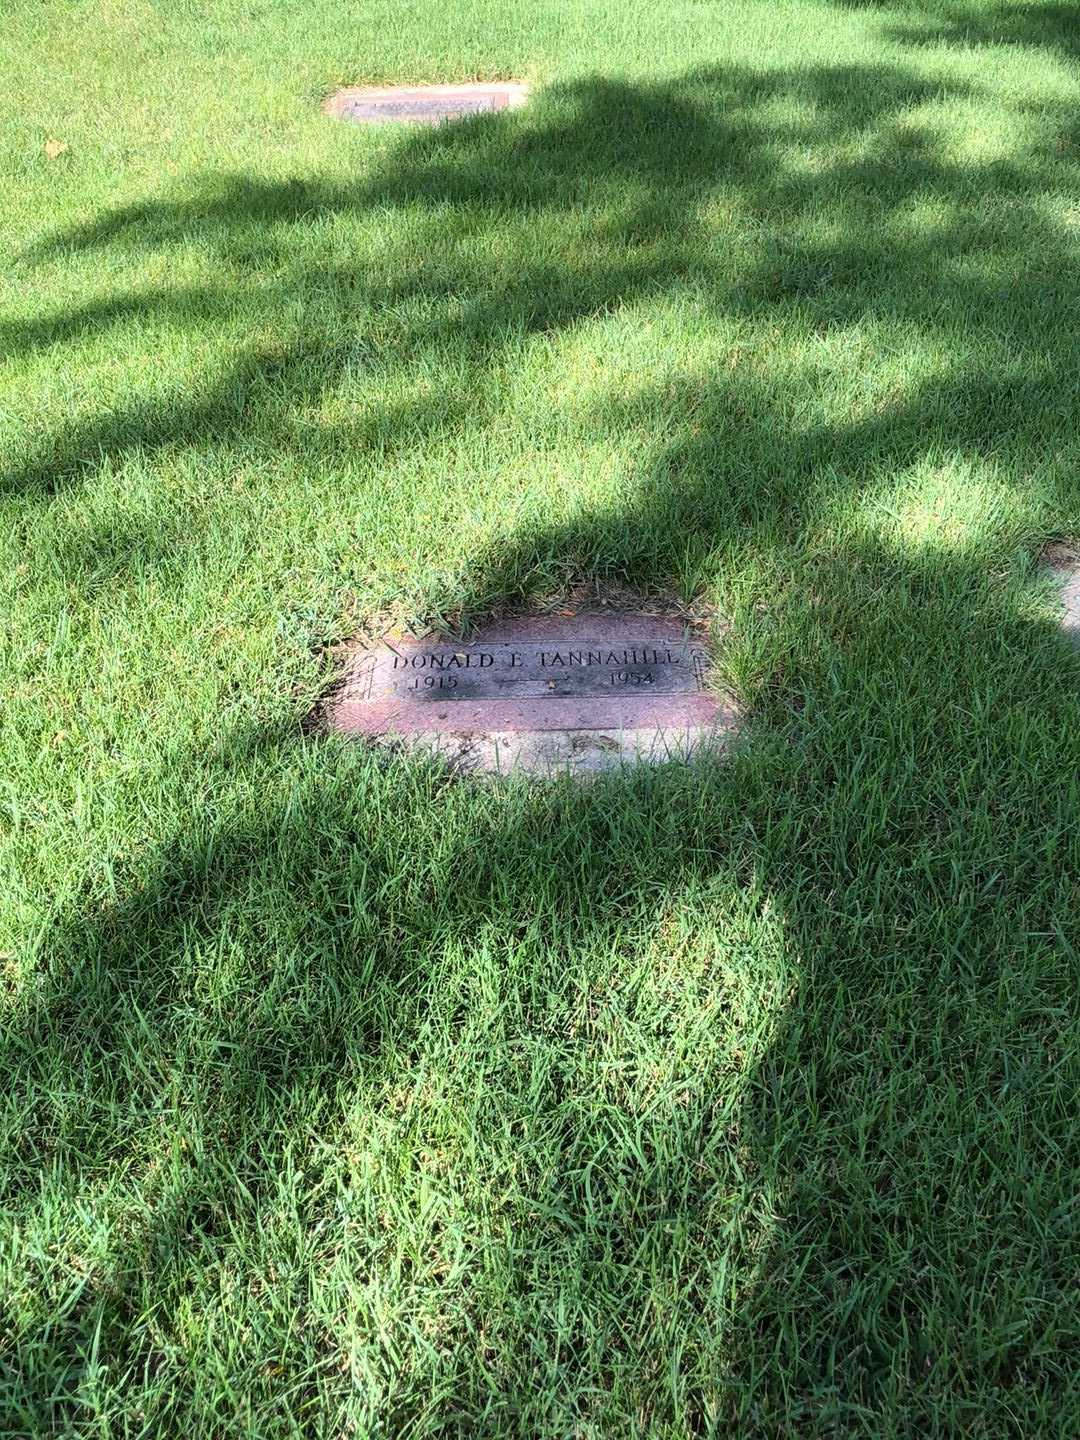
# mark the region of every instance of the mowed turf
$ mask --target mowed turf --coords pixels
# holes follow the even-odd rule
[[[1036,558],[1045,542],[1080,535],[1080,4],[795,1],[389,5],[6,1],[1,7],[0,310],[2,1032],[0,1036],[0,1428],[8,1435],[341,1437],[1064,1436],[1080,1432],[1078,1025],[1080,652],[1064,640]],[[588,785],[473,784],[305,728],[339,640],[383,618],[468,625],[499,606],[557,600],[581,584],[666,591],[717,609],[720,675],[747,712],[743,743],[725,764],[621,773]],[[476,78],[528,80],[530,106],[434,130],[346,127],[319,113],[335,84]]]

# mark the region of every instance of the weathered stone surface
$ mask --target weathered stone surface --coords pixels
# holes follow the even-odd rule
[[[1063,624],[1065,631],[1074,642],[1080,645],[1080,564],[1072,573],[1065,578],[1062,593],[1064,607]]]
[[[355,653],[329,712],[332,727],[340,731],[434,750],[466,766],[488,770],[601,769],[631,759],[688,758],[693,751],[730,733],[736,726],[736,712],[708,685],[708,649],[676,619],[636,615],[583,614],[570,617],[523,617],[491,627],[466,644],[436,639],[391,639]]]
[[[336,118],[362,123],[409,122],[435,124],[477,113],[519,107],[527,98],[527,86],[510,82],[463,85],[438,85],[418,87],[360,87],[340,90],[327,101],[326,111]]]
[[[1060,590],[1062,606],[1062,626],[1065,633],[1074,643],[1080,645],[1080,545],[1055,542],[1046,548],[1043,554],[1043,561]]]

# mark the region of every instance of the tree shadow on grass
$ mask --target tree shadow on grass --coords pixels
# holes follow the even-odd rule
[[[662,87],[583,85],[520,126],[472,125],[407,140],[355,191],[226,183],[216,195],[126,212],[63,238],[62,247],[170,245],[196,222],[220,262],[291,254],[289,230],[311,215],[392,207],[421,224],[428,261],[377,283],[342,265],[298,270],[266,291],[267,316],[289,299],[362,286],[367,302],[404,307],[385,346],[357,330],[377,375],[400,375],[426,355],[461,359],[454,397],[500,357],[506,331],[557,334],[626,301],[685,294],[708,315],[787,324],[824,341],[874,319],[912,326],[939,346],[978,327],[993,367],[939,372],[808,423],[797,402],[821,377],[809,363],[778,384],[737,365],[598,397],[581,422],[606,434],[663,421],[624,501],[500,541],[461,580],[463,612],[476,614],[557,569],[664,584],[674,571],[715,577],[717,553],[752,556],[767,575],[809,551],[772,602],[756,667],[753,741],[721,768],[618,775],[591,786],[472,788],[433,768],[288,736],[226,739],[213,800],[125,876],[118,899],[93,894],[44,937],[39,978],[7,1033],[12,1201],[33,1238],[9,1273],[7,1403],[26,1431],[129,1424],[147,1433],[243,1423],[258,1433],[572,1434],[760,1434],[1049,1433],[1068,1412],[1075,1153],[1062,1098],[1075,1071],[1076,657],[985,559],[930,527],[923,547],[836,519],[835,497],[901,505],[883,481],[951,456],[1032,476],[1057,465],[1067,425],[1066,340],[1044,323],[1067,291],[1071,248],[1033,201],[1041,162],[955,167],[901,113],[931,92],[899,70],[745,74],[732,68]],[[343,341],[312,347],[299,330],[271,362],[253,350],[194,407],[77,422],[8,477],[31,511],[91,454],[258,440],[238,374],[280,400],[262,444],[290,446],[289,417],[334,383]],[[452,242],[548,214],[574,222],[564,256],[513,250],[485,269]],[[734,265],[698,245],[712,204],[734,204],[756,242]],[[34,346],[130,313],[127,300],[30,328]],[[1015,538],[1038,533],[1050,504],[1035,480],[1014,521]],[[906,209],[932,201],[934,227],[904,231]],[[832,233],[799,231],[824,204],[840,221]],[[792,145],[820,155],[818,168],[776,164]]]
[[[959,4],[950,0],[878,0],[837,0],[842,8],[879,10],[913,17],[909,24],[888,26],[883,32],[887,38],[908,44],[970,47],[974,45],[1018,46],[1045,49],[1069,61],[1080,57],[1080,7],[1070,3],[1002,4]]]
[[[1040,188],[1062,182],[1062,166],[1040,150],[978,166],[953,160],[935,132],[905,117],[923,102],[973,98],[971,86],[933,84],[900,69],[842,67],[751,75],[733,66],[647,87],[598,80],[564,88],[529,118],[454,126],[405,140],[352,188],[319,181],[270,184],[228,175],[175,201],[130,206],[55,237],[38,258],[107,247],[165,253],[195,233],[223,278],[219,288],[113,297],[15,329],[5,339],[13,355],[133,319],[186,328],[224,323],[242,305],[258,341],[171,400],[157,393],[59,425],[3,477],[4,489],[27,500],[26,519],[101,456],[114,465],[210,447],[242,456],[301,453],[310,466],[339,464],[341,453],[383,460],[415,451],[450,426],[480,438],[491,421],[488,377],[514,341],[561,336],[631,304],[682,302],[700,311],[703,325],[786,328],[806,352],[802,372],[776,384],[733,344],[730,367],[655,383],[644,374],[633,399],[598,399],[580,423],[594,436],[619,436],[633,423],[656,437],[637,468],[626,513],[584,516],[572,563],[587,573],[606,560],[644,580],[674,572],[665,514],[645,514],[658,486],[682,508],[677,545],[688,530],[701,552],[680,563],[689,575],[700,569],[714,533],[735,534],[738,495],[749,493],[757,521],[797,528],[813,521],[822,482],[843,474],[857,487],[889,457],[899,470],[934,452],[994,456],[999,466],[1054,463],[1049,437],[1062,431],[1062,371],[1071,363],[1061,313],[1074,302],[1072,238],[1043,211]],[[788,407],[830,385],[829,338],[874,349],[874,328],[909,326],[935,363],[918,356],[886,395],[853,396],[847,412],[793,425]],[[525,585],[537,553],[567,551],[562,520],[508,560],[486,552],[431,608],[468,613]],[[313,224],[399,215],[376,259],[313,259],[305,247]],[[733,256],[712,240],[714,212],[736,215],[747,243]],[[160,550],[152,529],[119,543],[116,564]],[[79,536],[82,558],[117,545],[111,516],[108,533]],[[335,400],[358,396],[346,421],[326,417]],[[624,553],[628,537],[652,537],[644,557]],[[745,484],[762,467],[780,482],[765,488]],[[557,249],[531,237],[558,224]]]
[[[28,1433],[140,1412],[150,1433],[243,1420],[265,1435],[344,1418],[365,1433],[653,1433],[945,1433],[964,1415],[973,1433],[1051,1433],[1067,1396],[1075,1248],[1071,1217],[1075,1153],[1066,1096],[1075,1066],[1076,704],[1076,656],[960,560],[873,548],[845,553],[842,567],[886,581],[905,601],[842,638],[843,604],[826,600],[834,643],[798,676],[804,703],[796,719],[781,696],[762,716],[756,741],[717,769],[640,771],[588,785],[477,788],[415,761],[379,766],[353,747],[263,737],[235,780],[149,860],[115,905],[74,914],[46,938],[40,983],[7,1036],[5,1108],[21,1125],[6,1204],[39,1198],[22,1220],[37,1246],[8,1292],[18,1368],[6,1376],[8,1406]]]

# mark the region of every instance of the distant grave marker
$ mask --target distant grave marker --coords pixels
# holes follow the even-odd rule
[[[1043,553],[1043,561],[1059,586],[1063,610],[1062,625],[1067,637],[1080,646],[1080,544],[1053,542]]]
[[[1066,578],[1062,590],[1064,606],[1063,624],[1066,632],[1075,643],[1080,644],[1080,561],[1075,568]]]
[[[683,758],[734,730],[737,716],[708,684],[709,654],[704,642],[673,618],[628,614],[522,617],[490,627],[466,645],[440,638],[392,640],[355,652],[330,710],[331,727],[342,733],[375,737],[440,752],[471,767],[487,770],[603,769],[625,760]]]
[[[526,85],[512,82],[499,82],[486,84],[417,86],[413,87],[356,87],[339,90],[327,101],[326,112],[336,118],[359,123],[377,124],[395,122],[412,122],[432,125],[478,113],[519,107],[525,103],[528,93]]]

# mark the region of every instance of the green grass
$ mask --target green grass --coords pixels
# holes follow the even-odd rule
[[[1080,652],[1064,641],[1035,557],[1048,538],[1080,535],[1080,5],[799,0],[376,4],[4,0],[2,14],[0,361],[2,1028],[0,1032],[0,1430],[18,1436],[1028,1437],[1080,1432],[1078,1025],[1080,907]],[[619,774],[586,786],[478,785],[304,732],[332,644],[380,616],[472,623],[494,607],[556,595],[582,580],[679,591],[723,616],[720,670],[749,715],[743,744],[723,765]],[[530,80],[530,107],[433,131],[348,128],[318,113],[335,83],[477,76]]]

